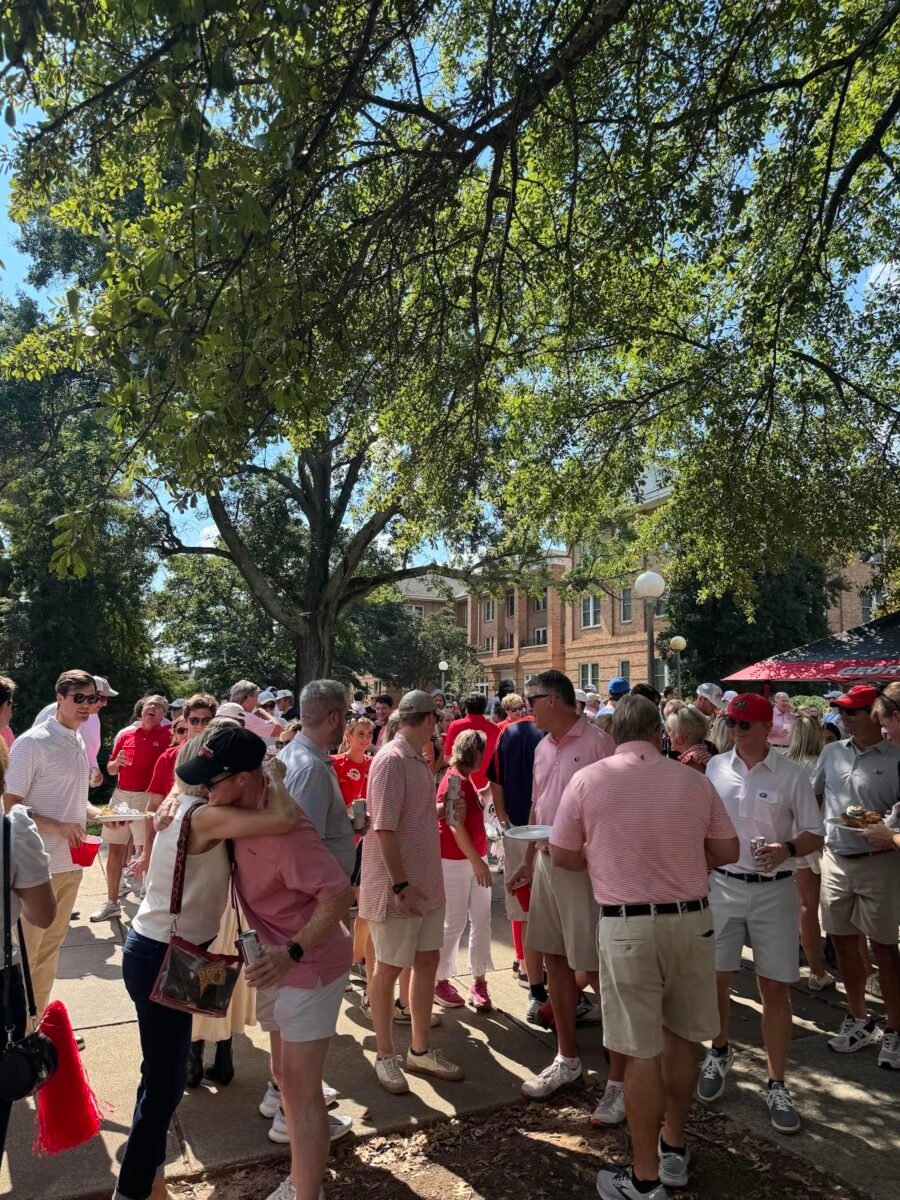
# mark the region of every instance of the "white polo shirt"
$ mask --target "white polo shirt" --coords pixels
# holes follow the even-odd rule
[[[22,798],[22,803],[36,814],[67,823],[85,825],[90,773],[84,742],[80,733],[66,728],[53,716],[44,723],[33,727],[17,737],[10,754],[10,760],[6,775],[6,791]],[[41,834],[49,857],[51,875],[81,869],[72,862],[68,842],[59,835]]]
[[[823,835],[825,828],[808,772],[772,748],[763,761],[748,769],[736,749],[713,757],[707,765],[706,775],[717,791],[740,839],[740,858],[724,870],[736,873],[762,873],[751,852],[750,838],[760,836],[769,843],[793,840],[803,831]],[[790,858],[777,868],[777,872],[795,869],[796,859]]]
[[[900,796],[900,749],[887,738],[862,751],[851,737],[823,748],[813,772],[813,788],[818,795],[824,794],[825,817],[838,818],[850,805],[857,804],[868,810],[887,815]],[[859,855],[873,849],[860,833],[838,826],[828,825],[825,845],[836,854]]]
[[[98,713],[92,713],[82,727],[80,733],[85,744],[89,765],[93,771],[98,768],[97,758],[102,738],[100,721]],[[33,724],[35,726],[46,723],[49,718],[56,716],[57,704],[53,702],[40,711],[35,718]]]

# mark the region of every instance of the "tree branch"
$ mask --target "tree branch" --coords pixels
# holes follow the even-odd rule
[[[840,176],[831,195],[823,222],[824,229],[823,240],[831,231],[841,205],[857,172],[871,159],[877,155],[882,139],[900,112],[900,88],[875,123],[870,134],[852,154]]]

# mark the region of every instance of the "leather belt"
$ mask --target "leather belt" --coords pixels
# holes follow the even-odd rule
[[[832,850],[830,852],[837,857],[840,857],[846,859],[856,859],[864,857],[869,857],[878,852],[867,852],[845,853]]]
[[[700,911],[709,907],[708,898],[657,904],[601,905],[600,912],[602,917],[626,917],[656,915],[672,915]]]
[[[740,873],[728,871],[721,868],[714,868],[717,873],[724,875],[730,878],[739,880],[750,883],[763,883],[777,881],[792,877],[793,871],[782,872],[778,872],[772,875],[753,873]]]

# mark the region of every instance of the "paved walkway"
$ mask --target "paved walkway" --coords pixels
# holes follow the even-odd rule
[[[0,1178],[0,1196],[24,1200],[85,1200],[110,1196],[130,1121],[140,1056],[134,1011],[120,979],[124,927],[118,923],[91,925],[86,918],[106,893],[101,867],[97,863],[85,876],[77,903],[82,916],[73,923],[61,956],[56,996],[67,1004],[73,1023],[86,1037],[84,1061],[96,1093],[108,1108],[100,1138],[54,1159],[35,1159],[31,1153],[33,1110],[31,1102],[16,1104]],[[494,972],[488,979],[496,1010],[480,1016],[467,1009],[446,1013],[434,1040],[467,1072],[464,1083],[436,1083],[410,1076],[411,1095],[390,1097],[374,1082],[374,1036],[360,1009],[358,988],[348,991],[325,1076],[341,1093],[340,1111],[354,1118],[357,1135],[380,1133],[518,1101],[520,1082],[550,1061],[555,1047],[552,1037],[523,1022],[526,995],[512,977],[508,927],[503,916],[501,880],[496,879],[494,895]],[[784,1146],[878,1200],[896,1200],[900,1163],[900,1076],[876,1069],[874,1051],[839,1057],[827,1051],[825,1036],[841,1019],[840,995],[811,996],[799,985],[796,991],[791,1087],[805,1120],[804,1132]],[[236,1078],[227,1089],[208,1086],[186,1093],[171,1130],[168,1174],[186,1177],[257,1160],[283,1158],[286,1150],[267,1141],[267,1123],[256,1112],[268,1076],[267,1037],[255,1027],[250,1036],[235,1039]],[[726,1098],[717,1107],[761,1136],[780,1140],[769,1127],[762,1092],[766,1076],[760,1046],[759,1008],[749,970],[738,976],[733,1038],[738,1054]],[[584,1063],[602,1079],[606,1072],[599,1029],[581,1035]],[[409,1032],[398,1030],[398,1050],[406,1047]]]

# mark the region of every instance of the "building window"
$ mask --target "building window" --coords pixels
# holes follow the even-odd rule
[[[619,675],[630,682],[631,672],[630,660],[619,660]]]
[[[506,592],[505,605],[505,609],[507,617],[511,617],[515,615],[515,593],[511,591]]]
[[[535,612],[545,612],[547,609],[548,598],[546,588],[542,595],[534,598],[534,602],[533,607]]]
[[[493,635],[484,637],[484,651],[487,653],[493,653],[495,643],[495,639]]]
[[[654,659],[654,673],[653,686],[661,693],[663,692],[668,683],[668,673],[667,664],[658,657]]]
[[[410,606],[413,614],[420,617],[424,617],[425,612],[424,605],[418,604],[414,604]]]
[[[860,597],[862,618],[862,622],[866,623],[873,619],[876,610],[880,609],[883,604],[883,594],[878,591],[866,591],[860,593]]]
[[[579,668],[580,676],[580,688],[585,689],[590,686],[599,688],[599,663],[582,663]]]
[[[536,646],[547,645],[547,627],[539,627],[534,629],[533,634],[533,640],[532,644]]]
[[[526,673],[523,678],[523,685],[526,689],[534,677],[535,677],[533,673]]]
[[[626,587],[622,589],[620,597],[620,620],[624,623],[632,622],[632,591],[631,587]]]
[[[503,639],[503,648],[508,650],[514,648],[515,636],[513,632],[505,632]]]
[[[475,690],[480,694],[484,696],[488,696],[489,684],[486,679],[482,679],[475,684]]]
[[[667,612],[667,595],[664,593],[662,597],[657,598],[654,603],[654,617],[665,617]]]
[[[601,623],[601,598],[598,596],[583,597],[581,604],[582,606],[581,624],[582,628],[590,628],[599,626]]]
[[[483,619],[485,623],[492,623],[495,619],[495,600],[485,600],[483,606]]]

